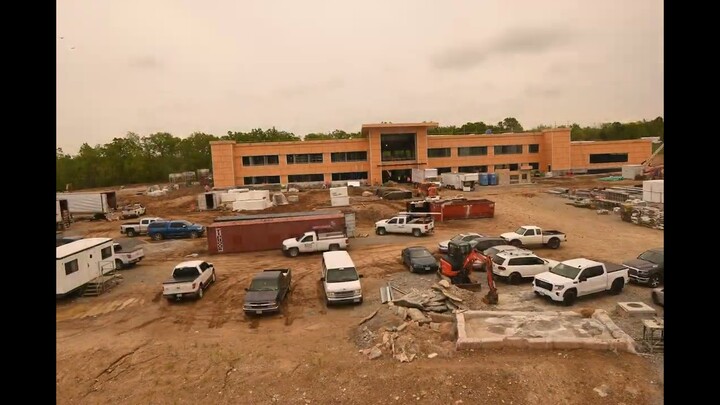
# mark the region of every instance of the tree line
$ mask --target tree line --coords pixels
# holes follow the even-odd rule
[[[144,136],[129,132],[126,136],[113,138],[111,142],[93,147],[84,142],[76,155],[65,154],[61,148],[56,149],[56,190],[65,190],[66,184],[71,184],[73,189],[113,186],[139,183],[166,182],[170,173],[212,168],[210,148],[210,142],[217,140],[231,140],[237,142],[264,142],[347,139],[362,138],[361,132],[348,132],[337,129],[328,133],[310,133],[301,138],[293,133],[273,128],[267,129],[256,128],[248,132],[237,132],[229,131],[224,136],[196,132],[185,138],[178,138],[167,132],[160,132]],[[651,121],[641,121],[626,123],[613,122],[591,127],[582,127],[576,123],[571,126],[571,140],[606,140],[635,139],[648,136],[658,136],[664,140],[664,124],[661,116]],[[523,132],[523,127],[517,119],[510,117],[491,126],[482,122],[469,122],[460,126],[446,126],[428,129],[430,135],[448,135]],[[531,129],[535,131],[550,128],[550,126],[541,125]]]

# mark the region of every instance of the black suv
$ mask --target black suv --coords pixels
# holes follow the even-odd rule
[[[629,277],[630,281],[647,285],[654,288],[658,287],[664,281],[664,248],[654,248],[641,253],[637,258],[623,262],[629,269]]]

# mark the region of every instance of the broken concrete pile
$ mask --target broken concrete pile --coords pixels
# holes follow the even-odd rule
[[[430,290],[423,291],[413,290],[399,298],[392,300],[394,306],[406,308],[407,314],[417,321],[416,317],[424,316],[422,311],[441,313],[461,309],[469,309],[465,298],[472,298],[473,293],[450,284],[447,280],[443,280],[432,286]]]

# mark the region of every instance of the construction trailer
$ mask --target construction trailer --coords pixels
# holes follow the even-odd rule
[[[440,183],[440,178],[437,169],[433,168],[413,168],[411,178],[413,183]]]
[[[460,198],[458,199],[431,199],[415,201],[410,201],[406,203],[406,211],[414,213],[431,213],[436,221],[441,221],[460,219],[469,219],[490,218],[494,217],[495,202],[487,199],[468,199]]]
[[[102,191],[98,192],[70,192],[56,193],[56,199],[59,200],[63,199],[67,201],[69,213],[74,217],[79,216],[89,216],[93,217],[100,216],[104,216],[113,212],[117,209],[117,199],[115,191]]]
[[[283,241],[318,227],[335,231],[342,231],[351,236],[354,230],[346,228],[346,215],[340,211],[333,213],[296,213],[240,216],[230,220],[219,218],[207,228],[208,252],[212,254],[246,252],[281,249]]]
[[[71,218],[70,213],[68,207],[68,203],[66,199],[56,199],[56,230],[64,230],[69,228],[71,223]]]
[[[113,238],[85,238],[56,247],[56,297],[60,297],[76,291],[92,281],[114,271],[115,267],[113,252]]]
[[[468,191],[472,191],[475,184],[479,183],[479,173],[441,173],[441,180],[442,186],[448,188],[457,190]]]
[[[202,211],[219,209],[221,205],[221,198],[219,192],[206,192],[198,195],[197,200],[198,210]]]

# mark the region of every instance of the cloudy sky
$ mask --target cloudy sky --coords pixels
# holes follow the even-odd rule
[[[241,131],[274,126],[301,135],[311,132],[358,131],[362,123],[436,121],[443,125],[460,125],[471,120],[493,123],[513,115],[527,128],[540,124],[593,123],[650,119],[663,115],[663,2],[659,0],[551,1],[523,0],[366,0],[360,1],[268,0],[57,0],[57,146],[75,154],[82,143],[103,144],[130,131],[144,135],[164,130],[182,138],[196,131],[224,135],[228,130]]]

